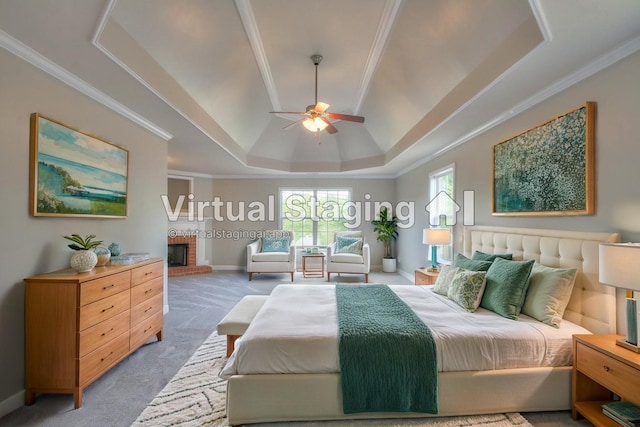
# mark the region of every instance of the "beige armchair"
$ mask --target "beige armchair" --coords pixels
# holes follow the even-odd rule
[[[365,283],[368,283],[368,275],[370,271],[370,249],[369,244],[364,241],[364,237],[361,231],[348,231],[344,232],[336,232],[334,242],[327,247],[327,281],[330,281],[331,273],[339,273],[364,274]],[[361,253],[340,252],[337,246],[337,237],[358,237],[363,239],[362,244]]]
[[[250,282],[254,273],[290,273],[292,283],[296,265],[296,258],[293,232],[282,230],[273,230],[264,232],[264,237],[257,240],[251,243],[247,246],[247,270]],[[269,248],[263,246],[263,238],[288,238],[288,243],[285,247],[278,244],[283,242],[265,241],[268,243],[273,243],[276,245]]]

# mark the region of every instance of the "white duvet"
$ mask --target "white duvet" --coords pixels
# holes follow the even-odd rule
[[[390,285],[391,289],[418,315],[431,330],[436,342],[438,371],[459,371],[558,366],[569,366],[572,361],[572,334],[590,332],[563,319],[559,330],[523,315],[516,321],[504,318],[490,311],[480,308],[474,313],[469,313],[454,302],[433,292],[429,286]],[[277,285],[237,344],[236,349],[220,374],[224,379],[236,374],[281,373],[330,373],[339,372],[336,299],[334,285]]]

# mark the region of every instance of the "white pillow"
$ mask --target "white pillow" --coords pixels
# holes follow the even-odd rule
[[[439,275],[437,277],[434,285],[432,291],[439,294],[444,296],[448,296],[448,292],[450,284],[456,272],[457,268],[449,265],[443,265],[440,269]]]
[[[577,273],[577,268],[554,268],[545,266],[536,262],[531,270],[530,283],[521,312],[542,322],[551,326],[558,328],[563,316],[571,295]]]

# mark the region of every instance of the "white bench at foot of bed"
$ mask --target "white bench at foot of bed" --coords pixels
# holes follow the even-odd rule
[[[230,378],[227,385],[227,415],[230,425],[250,424],[259,422],[383,418],[429,417],[429,414],[387,413],[375,413],[343,414],[339,374],[306,374],[266,375],[237,375]],[[536,368],[440,373],[438,388],[439,412],[436,416],[447,416],[515,412],[570,410],[571,367]],[[253,402],[250,406],[233,402]]]
[[[229,357],[234,350],[235,342],[240,336],[244,334],[249,325],[265,302],[268,296],[264,295],[249,295],[242,298],[217,325],[217,329],[218,335],[227,335],[227,357]]]

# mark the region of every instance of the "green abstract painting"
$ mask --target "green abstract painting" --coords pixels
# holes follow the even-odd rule
[[[494,215],[586,215],[595,213],[594,196],[594,153],[595,103],[589,102],[582,107],[548,121],[518,135],[493,146],[493,191],[492,206]]]

